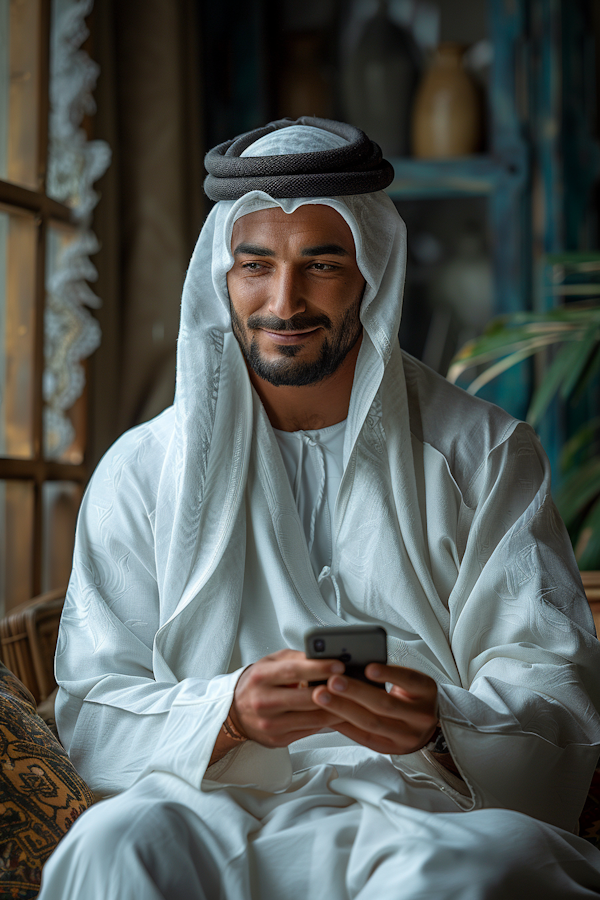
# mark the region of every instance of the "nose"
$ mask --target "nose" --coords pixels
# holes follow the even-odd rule
[[[271,313],[284,320],[292,318],[295,314],[305,311],[306,305],[301,286],[300,280],[292,267],[282,266],[273,275],[270,284],[270,293],[268,307]]]

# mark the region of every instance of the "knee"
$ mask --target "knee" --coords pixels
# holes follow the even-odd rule
[[[134,852],[145,858],[159,850],[178,848],[182,852],[189,848],[192,841],[191,826],[189,820],[190,812],[169,801],[146,799],[133,803],[126,794],[96,804],[77,820],[59,846],[65,852],[76,850],[80,857],[89,857],[90,862],[100,860],[104,866],[107,859],[113,860],[124,853]]]
[[[132,798],[126,793],[97,804],[80,817],[51,856],[44,870],[40,900],[52,900],[60,898],[104,898],[112,895],[116,886],[118,896],[197,898],[204,897],[203,883],[214,881],[215,867],[204,842],[202,823],[189,810],[169,801]]]
[[[138,805],[131,806],[124,803],[120,796],[96,804],[79,817],[61,841],[44,868],[44,876],[46,881],[54,869],[76,873],[82,877],[86,873],[102,880],[111,868],[107,861],[113,862],[121,849],[130,844],[132,840],[136,843],[144,837],[144,814]]]
[[[547,864],[552,858],[547,830],[543,824],[523,814],[514,811],[501,809],[490,809],[467,813],[463,819],[464,830],[458,840],[462,846],[454,848],[462,857],[465,871],[469,873],[469,882],[474,895],[492,898],[503,898],[510,895],[516,897],[526,897],[530,888],[534,895],[539,876],[536,864],[541,858]]]
[[[181,827],[168,803],[146,801],[133,803],[125,794],[100,802],[81,815],[61,841],[44,867],[40,898],[50,900],[61,897],[110,896],[107,892],[111,879],[120,879],[124,871],[131,871],[141,864],[147,871],[158,853],[156,845],[165,847],[165,838],[181,840]],[[89,885],[94,885],[95,893],[89,894]]]

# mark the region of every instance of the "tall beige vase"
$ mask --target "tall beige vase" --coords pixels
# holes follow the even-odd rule
[[[443,158],[468,155],[478,151],[481,146],[482,120],[481,101],[477,86],[463,67],[462,58],[464,49],[462,45],[446,41],[438,46],[433,62],[418,88],[413,109],[412,124],[412,151],[416,158]]]
[[[320,64],[320,39],[318,33],[302,32],[289,39],[286,48],[287,53],[280,84],[280,114],[295,119],[305,115],[327,118],[331,117],[331,91]]]

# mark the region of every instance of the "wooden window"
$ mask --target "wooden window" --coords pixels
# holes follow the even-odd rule
[[[85,465],[85,399],[80,399],[69,413],[75,436],[71,445],[53,458],[44,437],[44,322],[47,279],[61,252],[78,233],[69,207],[49,196],[46,189],[49,95],[50,0],[0,0],[0,614],[46,590],[66,585],[70,569],[76,515],[87,473]]]

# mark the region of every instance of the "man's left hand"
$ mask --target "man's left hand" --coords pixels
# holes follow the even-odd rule
[[[429,676],[409,668],[376,664],[369,664],[364,672],[371,681],[393,684],[389,693],[369,684],[341,675],[332,675],[325,684],[315,688],[312,695],[313,702],[342,719],[343,723],[331,727],[360,744],[380,753],[399,755],[411,753],[425,746],[432,737],[438,723],[437,714],[437,684]]]

